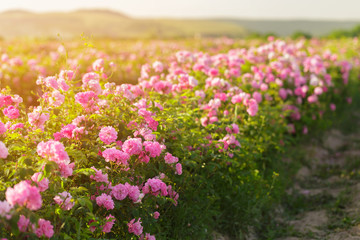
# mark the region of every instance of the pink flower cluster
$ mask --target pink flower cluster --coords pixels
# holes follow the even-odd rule
[[[115,222],[115,217],[110,214],[106,217],[106,221],[107,221],[103,227],[102,230],[103,232],[108,233],[110,232]]]
[[[103,71],[104,69],[104,60],[100,58],[93,62],[92,67],[94,71]]]
[[[85,92],[81,92],[76,94],[75,97],[75,101],[81,105],[87,112],[92,112],[98,110],[97,101],[98,103],[98,97],[96,93],[92,91],[89,91]]]
[[[24,215],[20,215],[20,217],[17,223],[18,227],[20,232],[27,232],[28,227],[30,222],[30,219],[26,218]]]
[[[52,93],[50,98],[49,99],[49,104],[55,107],[60,107],[64,102],[65,98],[66,97],[59,92],[60,91],[54,90]]]
[[[70,159],[66,151],[65,150],[64,145],[60,142],[52,140],[50,140],[46,142],[40,142],[37,147],[37,151],[38,155],[51,161],[53,161],[57,163],[61,174],[63,177],[67,177],[71,176],[73,171],[74,165],[74,163],[70,163]]]
[[[180,160],[178,158],[174,156],[170,153],[167,152],[165,155],[164,159],[167,164],[171,164],[176,163]]]
[[[39,238],[44,236],[48,238],[51,238],[54,234],[54,230],[52,225],[50,221],[43,219],[39,219],[38,222],[38,228],[36,228],[35,232],[36,234]]]
[[[4,143],[0,141],[0,158],[4,159],[7,158],[7,157],[9,154],[8,150]]]
[[[66,210],[70,210],[75,204],[72,200],[72,197],[70,193],[66,191],[65,191],[54,197],[54,202],[55,200],[56,204],[60,205],[62,209]]]
[[[6,193],[5,192],[7,202],[12,206],[14,206],[17,204],[20,206],[24,206],[31,210],[37,210],[41,208],[42,204],[42,200],[39,189],[35,186],[31,186],[27,181],[21,181],[21,182],[17,184],[12,188],[11,187],[7,188]]]
[[[148,194],[146,193],[150,193],[156,196],[160,194],[163,196],[167,196],[168,195],[167,186],[164,182],[159,179],[153,178],[150,179],[149,178],[142,189],[143,193]]]
[[[9,95],[4,95],[0,93],[0,108],[8,106],[14,103],[12,97]]]
[[[11,206],[5,199],[4,201],[0,201],[0,217],[5,217],[9,219],[10,218],[11,218],[10,210],[11,211],[13,207],[14,206]]]
[[[255,116],[257,114],[258,110],[258,102],[254,99],[250,99],[248,103],[248,107],[247,112],[248,112],[250,116]]]
[[[130,138],[123,143],[122,148],[123,151],[131,156],[134,155],[139,155],[142,150],[142,142],[140,138]]]
[[[97,73],[90,72],[85,74],[82,79],[83,84],[82,87],[83,89],[92,91],[96,94],[99,95],[102,93],[102,89],[99,81],[100,77]]]
[[[17,223],[18,227],[20,232],[26,232],[31,231],[35,233],[39,238],[44,237],[48,238],[50,239],[54,234],[54,228],[50,221],[40,218],[37,223],[37,227],[35,224],[30,224],[30,219],[26,218],[24,215],[20,215],[20,217]]]
[[[104,157],[106,162],[116,162],[125,166],[128,165],[128,162],[127,162],[130,158],[129,154],[128,154],[125,152],[118,150],[115,147],[104,150],[102,153],[103,158]]]
[[[54,139],[57,141],[61,140],[62,138],[75,139],[79,140],[81,137],[82,136],[88,134],[84,127],[77,127],[77,126],[73,124],[69,124],[65,126],[58,132],[54,133]]]
[[[104,142],[106,144],[110,144],[116,141],[117,137],[117,132],[113,127],[109,126],[105,127],[102,127],[100,131],[99,136],[100,140]]]
[[[140,217],[135,223],[135,219],[132,219],[128,224],[128,229],[129,233],[132,233],[138,236],[140,236],[142,234],[143,230],[143,226],[140,224],[143,222],[139,221],[142,219]]]
[[[156,237],[153,235],[148,234],[150,233],[146,233],[145,236],[145,240],[156,240]],[[142,239],[141,237],[140,239]]]
[[[98,206],[101,206],[107,209],[108,210],[114,209],[114,202],[111,197],[111,196],[104,193],[103,192],[100,196],[96,197],[96,202]]]
[[[182,175],[182,165],[179,163],[177,163],[176,166],[176,170],[175,174],[180,175]]]
[[[0,121],[0,135],[4,134],[7,130],[5,126],[5,124]]]
[[[111,195],[115,197],[115,199],[119,200],[123,200],[124,199],[128,196],[133,202],[135,202],[139,201],[140,193],[139,187],[130,185],[129,183],[124,183],[126,184],[120,184],[116,185],[112,188]]]
[[[39,78],[36,82],[38,85],[43,84],[47,87],[56,90],[68,91],[69,90],[69,86],[66,82],[66,78],[69,80],[71,80],[74,74],[72,71],[67,70],[65,71],[61,71],[59,78],[57,78],[54,76],[50,76],[43,79],[44,78]]]
[[[42,172],[38,172],[34,174],[33,174],[31,178],[32,181],[37,184],[37,186],[40,192],[46,191],[48,189],[49,183],[49,179],[45,178],[43,178],[40,182],[39,180],[42,176],[43,173]]]
[[[145,151],[149,152],[150,157],[156,157],[160,156],[161,153],[165,146],[161,146],[158,142],[146,141],[143,144],[144,148],[145,146]]]
[[[12,105],[8,107],[3,110],[4,115],[11,119],[15,119],[19,117],[20,115],[19,110],[15,107]]]
[[[95,180],[97,182],[102,182],[107,183],[109,182],[108,178],[108,174],[103,174],[101,170],[97,170],[95,167],[91,167],[91,170],[92,168],[95,172],[95,175],[91,175],[90,178],[91,179]]]
[[[37,147],[37,151],[38,155],[44,158],[48,158],[51,161],[53,161],[57,163],[61,163],[63,162],[69,165],[70,161],[70,160],[68,155],[63,144],[60,142],[52,140],[50,140],[46,142],[40,142]]]
[[[31,125],[42,130],[44,130],[44,126],[45,122],[49,120],[49,115],[48,113],[44,113],[44,110],[40,107],[42,106],[38,106],[32,111],[34,112],[28,113],[28,120],[30,124]]]

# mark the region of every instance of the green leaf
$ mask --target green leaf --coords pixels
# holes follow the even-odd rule
[[[74,175],[78,174],[82,174],[87,176],[94,175],[96,173],[95,170],[94,170],[90,168],[80,168],[82,169],[78,169],[74,171]]]
[[[55,162],[49,161],[50,162],[46,163],[44,170],[44,177],[46,177],[50,176],[51,172],[56,169],[57,169],[57,164]]]
[[[24,160],[24,164],[28,165],[29,166],[33,165],[32,164],[32,159],[30,158],[25,158]]]
[[[88,192],[88,189],[84,187],[80,186],[81,187],[73,187],[69,188],[71,189],[71,191],[79,193],[84,192]]]
[[[91,213],[93,210],[93,205],[91,201],[87,198],[79,198],[77,199],[80,205],[88,208],[90,211]]]

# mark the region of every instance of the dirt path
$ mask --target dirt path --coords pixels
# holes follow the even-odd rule
[[[337,121],[333,122],[335,127],[323,133],[320,129],[321,136],[313,138],[305,143],[299,144],[290,149],[283,159],[288,176],[286,180],[290,186],[282,198],[281,202],[273,211],[270,217],[257,228],[249,228],[249,232],[245,239],[252,240],[360,240],[360,110],[360,105],[356,105],[336,117]],[[234,240],[229,237],[214,232],[212,240]]]
[[[291,188],[287,190],[287,196],[279,210],[280,214],[279,219],[279,231],[282,231],[282,237],[275,239],[284,240],[313,239],[336,240],[353,240],[360,239],[360,125],[358,132],[345,135],[336,129],[329,130],[322,139],[308,143],[304,148],[303,167],[297,172],[294,184]]]

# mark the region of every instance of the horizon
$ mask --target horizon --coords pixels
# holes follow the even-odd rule
[[[257,21],[307,21],[312,22],[310,21],[329,22],[360,22],[360,16],[358,19],[352,18],[345,19],[327,18],[299,18],[301,17],[293,18],[270,18],[272,17],[264,18],[247,17],[243,17],[211,16],[203,16],[199,17],[189,16],[188,17],[180,16],[150,16],[146,17],[133,16],[127,13],[121,11],[108,8],[90,8],[85,7],[69,10],[58,10],[40,11],[30,10],[32,9],[18,8],[8,9],[0,11],[0,14],[13,13],[19,12],[35,14],[63,13],[72,13],[82,11],[106,11],[118,14],[128,18],[137,19],[179,19],[190,20],[194,19],[199,20],[205,19],[204,20],[212,19],[216,20],[220,20],[224,19],[229,20],[233,19],[234,20]]]
[[[356,0],[344,0],[340,2],[337,0],[305,0],[301,1],[295,0],[274,0],[270,1],[260,0],[254,0],[250,2],[245,0],[199,0],[195,1],[189,0],[176,1],[154,0],[150,2],[146,0],[135,0],[131,1],[113,0],[80,0],[74,1],[70,0],[56,1],[34,0],[30,1],[24,0],[2,0],[0,7],[0,12],[15,10],[22,10],[36,13],[57,12],[70,12],[83,9],[104,9],[122,13],[133,18],[159,18],[204,19],[215,18],[261,20],[305,20],[328,21],[360,21],[360,1]]]

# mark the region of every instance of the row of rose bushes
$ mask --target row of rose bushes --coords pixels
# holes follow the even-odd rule
[[[269,43],[247,49],[232,49],[225,53],[210,54],[205,52],[179,51],[166,62],[157,61],[142,66],[138,85],[124,84],[120,85],[110,82],[104,73],[109,63],[101,59],[94,61],[89,72],[63,70],[54,76],[40,77],[35,82],[42,90],[37,106],[26,108],[20,96],[12,94],[10,88],[2,88],[0,98],[0,237],[11,239],[156,239],[201,239],[205,239],[215,230],[244,236],[249,226],[260,220],[263,211],[272,201],[272,193],[278,173],[272,171],[273,162],[291,134],[306,134],[312,123],[318,121],[326,111],[335,110],[337,103],[344,100],[351,69],[351,63],[320,47],[313,49],[301,42],[295,43],[272,39]]]
[[[33,40],[15,40],[8,42],[1,42],[0,51],[0,85],[5,86],[10,86],[13,92],[22,96],[24,102],[27,106],[32,105],[36,105],[37,95],[41,90],[34,80],[40,76],[44,77],[57,74],[63,69],[68,69],[73,71],[77,74],[82,74],[85,72],[92,71],[91,65],[95,60],[100,58],[105,60],[105,70],[103,74],[107,75],[109,81],[119,83],[129,83],[136,84],[141,66],[150,61],[160,60],[166,62],[168,57],[173,53],[181,49],[194,49],[195,45],[190,41],[185,40],[173,41],[148,41],[144,40],[135,42],[133,41],[121,41],[99,40],[93,43],[88,39],[83,38],[83,41],[65,41],[61,43],[59,41]],[[210,51],[216,43],[223,49],[228,49],[233,40],[227,39],[218,39],[214,40],[204,40],[195,47]]]

